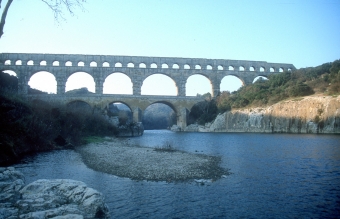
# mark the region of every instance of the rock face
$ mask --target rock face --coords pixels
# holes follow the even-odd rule
[[[24,186],[24,176],[13,168],[2,168],[0,171],[0,189],[1,193],[0,198],[0,218],[21,218],[25,219],[62,218],[109,218],[108,209],[104,202],[102,194],[93,189],[86,186],[83,182],[65,179],[48,180],[42,179]]]
[[[212,124],[208,123],[204,126],[192,125],[188,126],[184,131],[195,131],[226,132],[251,132],[274,133],[340,133],[340,96],[336,97],[325,96],[319,97],[312,96],[293,100],[284,101],[265,108],[258,108],[235,110],[218,115]]]

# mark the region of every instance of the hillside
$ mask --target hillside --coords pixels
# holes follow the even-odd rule
[[[340,94],[340,60],[333,61],[335,62],[326,63],[316,67],[304,68],[298,69],[291,72],[285,72],[271,75],[268,80],[259,80],[253,84],[241,87],[238,91],[232,92],[222,92],[215,98],[206,98],[206,100],[197,104],[192,110],[190,114],[191,118],[191,123],[205,124],[206,122],[210,122],[215,118],[217,114],[237,109],[260,107],[267,107],[284,100],[313,95],[330,96],[336,96]]]

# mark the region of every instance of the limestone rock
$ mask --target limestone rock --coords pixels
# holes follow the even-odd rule
[[[172,131],[176,132],[180,132],[181,130],[181,128],[179,127],[180,126],[174,125],[169,129]]]
[[[86,186],[83,182],[65,179],[47,180],[46,179],[38,180],[25,186],[24,185],[24,178],[23,174],[11,167],[7,168],[0,168],[0,218],[9,219],[15,218],[30,219],[36,219],[53,218],[57,219],[80,218],[109,218],[108,209],[104,202],[102,194],[95,190]]]

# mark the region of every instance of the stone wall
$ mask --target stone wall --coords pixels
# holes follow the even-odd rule
[[[336,97],[324,96],[314,96],[310,97],[300,98],[281,102],[265,108],[255,108],[235,110],[218,115],[212,123],[207,123],[205,126],[193,125],[188,126],[184,131],[217,132],[247,132],[270,133],[340,133],[340,96]]]

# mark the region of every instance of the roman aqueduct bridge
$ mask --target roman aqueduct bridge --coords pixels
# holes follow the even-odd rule
[[[241,80],[244,85],[251,84],[256,77],[260,76],[267,77],[272,74],[296,69],[293,64],[271,63],[263,61],[250,61],[219,59],[181,58],[157,57],[127,56],[97,55],[46,54],[10,53],[0,53],[0,71],[10,70],[15,72],[18,78],[18,91],[32,99],[42,99],[50,101],[61,101],[67,103],[74,101],[83,101],[94,107],[106,108],[108,104],[116,102],[121,102],[129,106],[133,113],[135,121],[141,121],[141,116],[146,107],[154,103],[163,103],[168,105],[174,110],[177,115],[177,124],[183,128],[186,126],[186,120],[188,113],[193,105],[202,99],[199,97],[192,97],[186,96],[186,83],[188,78],[193,75],[202,75],[209,79],[212,89],[212,95],[215,96],[220,92],[220,85],[223,78],[229,75],[235,76]],[[141,95],[141,88],[145,79],[154,74],[162,74],[168,76],[175,82],[177,89],[177,96]],[[32,75],[41,71],[45,71],[54,75],[57,83],[57,94],[41,95],[27,95],[28,87],[28,83]],[[65,94],[66,83],[68,78],[73,74],[79,72],[85,72],[89,74],[93,77],[95,84],[95,94],[77,95]],[[103,84],[106,78],[110,75],[117,72],[125,74],[131,79],[133,94],[129,95],[103,94]]]

